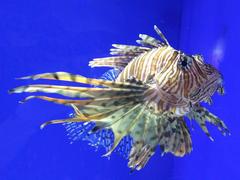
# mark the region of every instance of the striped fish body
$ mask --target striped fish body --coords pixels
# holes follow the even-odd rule
[[[176,58],[177,51],[171,47],[169,46],[160,46],[162,47],[155,48],[150,51],[146,52],[143,53],[136,57],[131,61],[129,63],[123,70],[119,75],[116,81],[123,82],[128,80],[133,77],[137,80],[142,81],[140,82],[146,83],[150,79],[148,78],[153,78],[168,61],[174,58]]]
[[[149,106],[155,110],[155,113],[160,113],[168,111],[172,112],[178,116],[185,114],[189,111],[189,106],[188,108],[189,103],[182,98],[181,94],[183,90],[179,88],[173,88],[176,87],[183,87],[180,85],[178,86],[178,81],[182,83],[181,76],[182,75],[176,74],[175,80],[176,81],[172,80],[172,82],[166,82],[166,85],[170,86],[170,88],[172,83],[172,90],[176,91],[171,92],[164,86],[160,87],[161,81],[159,84],[159,79],[164,79],[161,76],[161,71],[165,70],[171,73],[171,66],[174,66],[174,62],[178,62],[180,58],[180,52],[176,50],[170,46],[162,46],[152,49],[151,51],[145,52],[136,57],[131,61],[129,63],[122,71],[116,80],[118,82],[125,82],[133,78],[137,81],[144,83],[150,83],[152,87],[146,94],[146,100],[149,101]],[[164,90],[169,91],[165,93]],[[172,76],[171,79],[175,79]]]
[[[224,135],[228,133],[226,125],[216,116],[200,105],[200,102],[204,101],[211,102],[211,97],[216,90],[223,95],[222,79],[220,73],[213,67],[203,62],[202,58],[198,55],[190,56],[178,51],[171,47],[166,39],[159,29],[155,26],[155,30],[162,39],[158,40],[150,36],[142,34],[138,36],[142,39],[137,41],[141,46],[114,44],[111,53],[114,56],[103,58],[97,58],[89,62],[90,67],[110,67],[116,69],[110,71],[112,75],[108,74],[104,75],[105,80],[88,78],[64,72],[48,73],[40,74],[24,77],[21,79],[43,79],[74,82],[84,84],[92,85],[91,87],[79,86],[66,86],[38,84],[23,86],[10,90],[11,93],[33,92],[53,93],[77,99],[63,99],[44,96],[29,96],[23,102],[33,98],[37,98],[56,103],[72,106],[75,112],[74,116],[68,119],[47,121],[40,127],[44,127],[49,124],[66,123],[80,123],[85,122],[82,129],[74,129],[77,124],[70,124],[67,128],[70,134],[80,135],[89,133],[93,134],[101,130],[110,129],[114,135],[114,141],[106,155],[110,155],[121,142],[122,139],[129,136],[132,138],[132,144],[130,152],[128,165],[130,168],[139,170],[144,167],[150,158],[154,154],[155,148],[159,145],[163,153],[169,152],[177,156],[183,156],[192,151],[192,145],[190,133],[185,123],[185,116],[196,121],[211,140],[212,139],[206,126],[206,122],[214,124]],[[95,126],[89,130],[88,123],[95,123]]]

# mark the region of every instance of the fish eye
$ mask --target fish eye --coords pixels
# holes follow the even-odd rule
[[[185,70],[189,68],[192,63],[193,57],[192,57],[182,54],[179,60],[179,63],[178,63],[180,67],[181,68]]]
[[[181,62],[181,66],[184,67],[185,67],[189,64],[188,63],[186,58],[184,58]]]

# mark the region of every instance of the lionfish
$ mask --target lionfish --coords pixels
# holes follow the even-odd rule
[[[111,130],[113,137],[113,142],[109,144],[108,152],[104,155],[108,156],[114,151],[119,144],[124,145],[123,139],[127,137],[132,138],[125,141],[129,145],[128,166],[132,169],[140,170],[144,167],[159,145],[163,154],[169,152],[176,156],[181,157],[192,151],[192,143],[189,130],[186,124],[186,117],[190,120],[195,120],[210,139],[213,140],[206,126],[206,122],[213,124],[221,131],[223,135],[230,134],[223,121],[222,121],[199,103],[203,102],[212,103],[211,96],[217,91],[220,95],[224,94],[222,75],[212,65],[205,63],[201,55],[189,55],[172,47],[157,26],[153,26],[160,39],[144,34],[139,34],[140,40],[135,41],[140,45],[137,46],[133,45],[113,44],[109,57],[92,59],[89,64],[92,67],[110,67],[114,78],[90,78],[65,72],[45,73],[20,78],[23,79],[42,79],[64,81],[86,84],[88,86],[69,86],[36,84],[23,86],[10,90],[11,93],[34,92],[54,93],[65,96],[79,99],[63,99],[44,96],[29,96],[24,101],[34,98],[38,98],[48,101],[73,107],[74,111],[74,115],[68,119],[47,121],[40,127],[42,128],[50,124],[64,123],[69,131],[82,134],[86,133],[85,139],[90,140],[87,137],[104,130]],[[104,139],[104,133],[99,133],[103,141]]]

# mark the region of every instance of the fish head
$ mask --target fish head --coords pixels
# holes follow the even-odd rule
[[[188,91],[188,99],[194,103],[200,102],[203,101],[208,101],[215,92],[217,91],[221,94],[225,93],[224,92],[223,87],[223,77],[221,73],[212,65],[208,63],[206,63],[201,55],[195,55],[191,56],[192,60],[192,64],[190,65],[191,67],[184,73],[188,73],[189,75],[192,79],[192,83],[191,87],[186,88],[186,91]],[[184,79],[185,83],[190,83],[190,80]]]
[[[162,67],[156,78],[157,85],[159,90],[164,95],[162,96],[166,101],[173,102],[170,104],[176,104],[176,106],[190,102],[194,104],[202,101],[206,101],[214,94],[216,90],[222,91],[222,76],[216,68],[209,64],[204,62],[202,55],[188,55],[177,50],[177,54],[171,59]]]

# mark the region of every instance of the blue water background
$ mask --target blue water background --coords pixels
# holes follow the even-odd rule
[[[99,1],[95,0],[45,1],[9,0],[0,2],[0,96],[1,100],[0,121],[0,180],[69,180],[96,179],[112,180],[133,179],[140,180],[144,179],[179,180],[219,180],[240,179],[239,165],[240,159],[240,122],[239,118],[240,84],[240,60],[239,56],[240,48],[240,28],[239,13],[240,5],[238,0],[152,0],[105,0]],[[134,44],[138,34],[143,32],[154,36],[153,27],[154,23],[160,27],[173,47],[180,49],[190,54],[198,53],[203,55],[208,62],[217,64],[224,77],[226,96],[213,96],[214,105],[208,108],[222,119],[228,126],[232,135],[228,137],[223,137],[214,126],[208,126],[215,141],[211,142],[195,123],[195,130],[191,132],[193,143],[193,152],[183,158],[178,158],[168,154],[161,157],[159,149],[142,171],[130,173],[127,167],[127,161],[117,154],[113,154],[109,160],[100,156],[105,152],[101,150],[97,152],[85,142],[79,142],[70,145],[64,127],[60,125],[52,125],[43,130],[39,129],[40,124],[47,120],[65,118],[72,112],[70,108],[38,100],[32,100],[25,104],[19,104],[18,101],[23,99],[27,94],[15,95],[8,95],[7,90],[22,84],[30,83],[32,81],[18,81],[13,78],[44,72],[66,71],[91,77],[99,77],[107,68],[101,68],[91,69],[88,65],[88,61],[95,57],[101,57],[108,56],[108,50],[112,43],[121,43]],[[220,47],[220,58],[215,53],[216,47]]]

